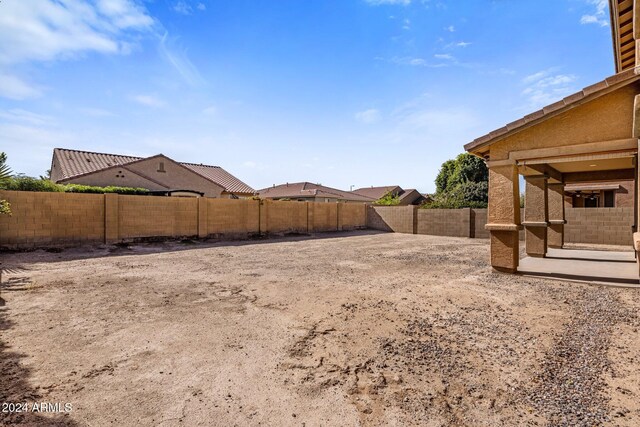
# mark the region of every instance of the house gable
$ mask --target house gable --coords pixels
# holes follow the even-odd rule
[[[167,190],[168,187],[159,182],[144,176],[122,165],[118,165],[104,169],[61,180],[55,180],[62,184],[77,184],[103,187],[112,186],[142,188],[154,191],[157,190]]]
[[[225,190],[222,186],[198,174],[179,163],[166,156],[161,154],[132,162],[125,166],[132,171],[148,177],[162,184],[168,189],[192,190],[204,193],[206,197],[220,197]]]

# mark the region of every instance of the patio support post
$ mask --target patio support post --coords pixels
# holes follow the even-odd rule
[[[521,228],[520,221],[520,204],[518,170],[515,162],[508,160],[489,162],[489,193],[488,222],[485,228],[490,231],[491,257],[491,266],[498,271],[516,273],[519,261],[519,232]]]
[[[536,257],[545,257],[547,250],[547,231],[549,215],[547,186],[548,180],[548,175],[534,175],[525,177],[526,184],[525,199],[525,217],[523,222],[526,232],[526,251],[529,256]]]
[[[548,199],[548,209],[549,225],[547,233],[548,246],[552,248],[562,248],[564,244],[564,226],[566,223],[565,216],[564,193],[564,183],[547,183]]]

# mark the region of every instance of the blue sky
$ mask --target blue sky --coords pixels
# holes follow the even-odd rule
[[[396,185],[431,192],[441,163],[463,151],[462,144],[614,73],[612,46],[606,0],[478,0],[468,1],[422,0],[4,0],[0,1],[0,139],[0,151],[7,152],[12,170],[37,177],[49,168],[53,147],[144,156],[163,153],[177,160],[220,165],[256,189],[284,182],[309,181],[344,189],[375,185]]]

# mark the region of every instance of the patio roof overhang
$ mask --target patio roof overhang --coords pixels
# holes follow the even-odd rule
[[[491,146],[511,138],[517,134],[561,116],[567,116],[580,107],[586,105],[615,92],[632,85],[640,80],[640,67],[627,70],[588,87],[561,100],[525,116],[474,140],[464,146],[464,150],[490,161],[489,151]],[[628,101],[632,108],[634,100],[632,96]],[[631,128],[626,136],[631,137]],[[547,135],[553,137],[555,135]]]
[[[636,40],[640,38],[640,29],[634,22],[640,22],[636,15],[640,12],[640,7],[635,6],[636,0],[609,0],[610,19],[611,25],[614,55],[615,68],[618,73],[635,67],[637,53]]]

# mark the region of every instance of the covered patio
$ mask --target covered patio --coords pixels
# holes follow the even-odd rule
[[[640,135],[640,69],[630,68],[480,138],[465,146],[468,151],[485,159],[489,168],[489,208],[487,228],[491,236],[491,265],[497,270],[510,273],[533,273],[567,278],[580,276],[587,280],[637,283],[639,277],[631,242],[638,226],[629,227],[629,252],[572,251],[565,248],[565,186],[579,188],[583,184],[605,186],[623,180],[634,180],[634,220],[638,225],[638,143]],[[520,261],[519,234],[524,227],[525,233],[526,258]],[[525,182],[525,206],[522,219],[520,206],[520,176]]]
[[[565,248],[561,249],[549,248],[545,258],[527,257],[521,259],[518,269],[518,273],[528,276],[563,279],[564,280],[586,282],[609,285],[631,287],[640,287],[638,280],[638,270],[636,264],[634,251],[619,251]]]
[[[491,264],[494,269],[504,272],[615,283],[638,284],[639,275],[637,264],[640,242],[638,206],[638,158],[640,130],[640,8],[635,0],[610,0],[609,5],[616,74],[475,140],[465,146],[466,150],[486,160],[489,170],[489,207],[487,228],[491,239]],[[581,201],[583,207],[611,205],[611,200],[596,200],[595,192],[615,189],[618,182],[633,180],[633,226],[616,231],[629,246],[618,251],[578,250],[565,248],[565,189],[576,198],[589,194],[589,201]],[[524,218],[521,219],[519,177],[524,176],[525,188]],[[526,257],[520,261],[519,234],[524,227],[525,233]]]

